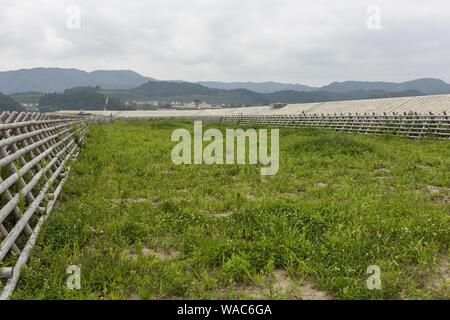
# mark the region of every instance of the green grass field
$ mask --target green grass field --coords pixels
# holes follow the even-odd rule
[[[192,123],[155,121],[118,121],[111,125],[91,126],[80,156],[74,164],[58,205],[45,225],[13,297],[17,299],[209,299],[218,298],[297,299],[320,298],[345,299],[450,298],[448,284],[450,189],[450,145],[448,141],[425,140],[417,141],[387,136],[376,137],[317,130],[280,129],[280,170],[276,176],[261,177],[258,165],[173,165],[170,158],[171,150],[175,143],[170,141],[172,130],[182,127],[192,129]],[[382,290],[369,290],[366,285],[367,269],[371,264],[381,267]],[[66,290],[67,268],[70,264],[81,267],[81,290]],[[204,127],[226,128],[225,124],[209,124]]]

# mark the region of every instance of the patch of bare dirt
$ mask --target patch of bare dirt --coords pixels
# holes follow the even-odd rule
[[[390,170],[385,168],[378,168],[373,171],[374,173],[372,180],[379,181],[383,180],[390,174]]]
[[[61,205],[61,201],[60,200],[56,200],[53,206],[53,209],[56,209],[60,207]]]
[[[434,199],[435,200],[433,202],[437,204],[446,203],[450,203],[450,188],[441,187],[430,185],[426,187],[428,192]],[[442,194],[442,196],[439,195]]]
[[[128,202],[135,203],[143,203],[148,202],[148,199],[146,198],[138,198],[134,199],[127,199]]]
[[[314,185],[319,188],[325,188],[329,185],[328,184],[321,182],[317,183]]]
[[[317,288],[313,281],[309,280],[303,281],[300,285],[290,277],[288,272],[286,270],[279,269],[275,270],[273,275],[274,277],[273,289],[277,292],[286,295],[290,298],[295,298],[303,300],[329,300],[333,299],[331,295],[325,291],[321,290]]]
[[[115,204],[118,204],[122,202],[127,203],[132,203],[136,204],[143,203],[151,203],[152,206],[155,207],[159,206],[160,204],[159,200],[151,200],[147,198],[128,198],[124,199],[114,199],[110,200]]]
[[[228,212],[216,213],[210,214],[211,217],[220,218],[226,218],[230,217],[233,213],[232,211],[226,211]]]
[[[275,291],[280,292],[286,292],[290,290],[288,289],[292,289],[292,285],[293,285],[292,281],[287,271],[282,269],[276,269],[273,274],[273,282],[272,287]]]
[[[127,300],[135,301],[136,300],[141,300],[141,299],[139,295],[140,294],[135,293],[131,293],[127,298]]]
[[[288,192],[284,192],[279,194],[281,195],[290,196],[299,196],[297,195],[301,192],[296,193],[298,192],[294,192],[290,191]]]
[[[432,165],[426,164],[417,164],[416,167],[420,169],[426,170],[430,170],[432,167]]]
[[[318,289],[312,281],[305,281],[300,288],[301,298],[303,300],[330,300],[334,298],[327,292],[322,290]]]
[[[219,296],[225,298],[234,293],[239,296],[249,297],[252,299],[271,299],[275,297],[287,299],[308,300],[329,300],[333,299],[332,295],[325,291],[318,289],[314,282],[310,280],[300,282],[292,278],[286,270],[282,269],[276,269],[272,275],[266,276],[256,283],[245,284],[239,283],[235,284],[234,288],[230,290],[222,288],[219,292]]]
[[[151,204],[152,204],[153,207],[156,207],[160,205],[160,201],[158,200],[153,200]]]
[[[153,256],[157,258],[162,261],[166,261],[166,260],[178,257],[180,254],[180,252],[174,248],[165,249],[161,248],[153,249],[148,249],[144,248],[142,253],[146,256]]]
[[[111,201],[116,204],[119,203],[123,202],[132,203],[144,203],[150,201],[146,198],[127,198],[123,199],[112,199]]]
[[[209,194],[205,196],[206,199],[210,201],[216,201],[217,199],[217,197],[215,195]]]
[[[165,261],[174,258],[178,257],[181,253],[179,251],[172,247],[168,249],[162,248],[150,249],[145,247],[143,248],[142,249],[141,254],[145,257],[154,257],[162,261]],[[133,260],[137,259],[138,255],[134,248],[129,250],[127,250],[126,255],[128,259]]]
[[[430,185],[426,187],[428,188],[427,189],[431,195],[437,194],[440,193],[441,189],[440,187]]]
[[[252,194],[246,194],[245,197],[247,200],[255,200],[256,198],[256,196]]]
[[[249,284],[235,283],[233,288],[220,288],[216,293],[214,298],[219,299],[228,299],[238,297],[249,299],[261,300],[268,299],[267,295],[265,294],[264,289],[256,284],[252,283]]]
[[[390,170],[385,168],[378,168],[380,169],[376,169],[375,172],[388,173],[390,173]]]
[[[434,275],[428,279],[425,285],[426,289],[432,293],[437,293],[435,294],[441,295],[445,297],[450,298],[450,279],[449,258],[443,260],[441,264],[438,266]]]

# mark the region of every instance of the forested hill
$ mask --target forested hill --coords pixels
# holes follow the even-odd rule
[[[175,101],[184,102],[190,102],[197,100],[213,104],[240,105],[261,105],[274,103],[278,102],[283,103],[297,103],[320,102],[343,100],[366,99],[423,95],[422,92],[415,90],[409,90],[397,92],[390,92],[379,90],[357,90],[345,93],[325,91],[314,91],[302,92],[290,90],[281,91],[263,94],[244,89],[225,90],[208,88],[199,84],[183,82],[174,82],[150,81],[132,90],[108,91],[102,91],[106,94],[124,100],[157,100],[167,102]]]
[[[46,94],[42,96],[39,102],[39,110],[42,112],[50,112],[60,110],[78,110],[82,109],[97,110],[102,110],[105,106],[107,97],[99,91],[101,87],[79,87],[66,90],[62,93],[58,93]],[[108,109],[119,110],[126,110],[126,108],[121,100],[114,98],[108,98]]]
[[[136,88],[129,90],[131,92],[144,97],[166,97],[175,96],[198,95],[212,95],[220,93],[226,90],[212,89],[199,84],[192,83],[188,82],[180,82],[158,81],[150,81]]]
[[[134,88],[153,79],[141,75],[133,71],[127,70],[101,70],[90,72],[75,69],[53,68],[34,68],[32,69],[25,69],[0,72],[0,92],[7,94],[34,91],[46,93],[53,92],[63,92],[64,90],[76,87],[99,86],[105,89],[129,89]]]
[[[336,82],[320,87],[313,87],[300,84],[291,83],[269,82],[231,82],[209,81],[197,82],[209,88],[230,90],[237,89],[245,89],[260,93],[272,93],[282,91],[298,91],[302,92],[309,91],[325,91],[339,93],[344,93],[361,90],[368,91],[380,90],[387,92],[400,92],[410,90],[416,90],[428,95],[435,94],[450,94],[450,85],[442,80],[431,78],[423,78],[409,81],[401,82],[359,81],[350,81]]]
[[[20,112],[24,110],[21,104],[14,100],[10,97],[2,94],[1,92],[0,94],[0,111],[16,111]]]

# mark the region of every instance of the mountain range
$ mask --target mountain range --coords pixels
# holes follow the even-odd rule
[[[52,68],[34,68],[0,72],[0,92],[7,94],[26,92],[60,92],[74,87],[97,86],[107,90],[132,89],[140,86],[150,81],[160,81],[153,78],[144,76],[131,70],[101,70],[90,72],[74,69]],[[281,91],[290,91],[305,92],[324,91],[336,93],[346,93],[359,90],[372,91],[401,92],[409,90],[416,90],[424,94],[445,94],[450,93],[450,84],[439,79],[423,78],[399,83],[389,82],[351,81],[336,82],[320,87],[315,87],[299,84],[294,84],[275,82],[234,82],[202,81],[196,83],[206,88],[225,90],[245,89],[257,93],[269,94]],[[186,83],[182,81],[167,81],[175,84]]]
[[[241,89],[245,89],[256,92],[261,93],[273,93],[279,91],[287,91],[285,90],[294,91],[307,92],[311,91],[315,91],[319,89],[319,88],[309,86],[300,84],[292,84],[276,82],[230,82],[208,81],[201,81],[197,83],[210,88],[226,90]]]
[[[36,68],[32,69],[24,69],[13,71],[0,72],[0,92],[7,94],[26,92],[60,92],[74,87],[97,86],[106,89],[130,89],[154,79],[143,76],[133,71],[127,70],[101,70],[90,72],[74,69],[50,68]]]
[[[445,94],[450,93],[450,84],[439,79],[427,78],[418,79],[399,83],[391,82],[348,81],[340,82],[336,82],[320,87],[313,87],[300,84],[294,84],[274,82],[226,82],[208,81],[198,82],[198,83],[211,88],[228,90],[239,89],[245,89],[260,93],[272,93],[285,90],[294,91],[310,92],[315,91],[325,91],[339,93],[345,93],[362,90],[369,91],[373,91],[400,92],[410,90],[416,90],[426,94]]]
[[[127,90],[104,90],[101,92],[107,96],[123,100],[132,101],[143,101],[156,100],[168,103],[172,101],[185,102],[191,102],[197,100],[212,104],[241,105],[265,105],[278,102],[283,103],[302,103],[347,100],[410,96],[417,96],[424,94],[417,90],[409,90],[394,92],[390,92],[379,90],[357,90],[349,92],[334,92],[321,90],[309,91],[304,91],[286,90],[269,93],[262,93],[256,92],[246,89],[232,89],[230,90],[209,88],[196,83],[182,82],[154,81],[150,81],[136,88]]]
[[[378,90],[392,92],[398,92],[408,90],[417,90],[429,95],[436,94],[445,94],[450,93],[450,84],[447,83],[439,79],[427,78],[418,79],[399,83],[389,82],[378,82],[356,81],[334,82],[328,85],[321,87],[322,90],[333,92],[348,92],[358,90]]]

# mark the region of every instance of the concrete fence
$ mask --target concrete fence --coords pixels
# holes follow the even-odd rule
[[[442,139],[450,139],[450,116],[444,113],[438,115],[430,114],[426,115],[410,114],[356,114],[301,114],[279,115],[248,115],[243,114],[219,116],[215,115],[205,116],[174,116],[176,115],[167,116],[147,117],[146,119],[168,119],[192,121],[197,120],[217,122],[229,122],[248,125],[260,125],[276,127],[295,128],[319,128],[364,134],[373,134],[377,135],[388,134],[403,136],[416,139],[426,137],[432,137]]]
[[[12,113],[2,112],[0,116],[0,234],[0,299],[8,299],[15,287],[20,276],[21,269],[26,263],[42,225],[52,210],[69,172],[70,160],[77,156],[84,137],[87,131],[86,120],[82,117],[35,113]]]
[[[415,139],[425,137],[434,137],[444,139],[450,138],[450,117],[445,114],[437,115],[430,114],[426,115],[405,114],[401,115],[397,114],[386,115],[366,114],[323,114],[319,115],[315,114],[302,114],[298,115],[253,116],[243,116],[236,119],[230,118],[225,118],[221,121],[237,121],[244,124],[256,124],[292,128],[320,128],[331,129],[337,131],[351,132],[363,134],[390,134],[404,136]]]

